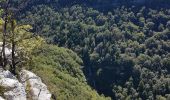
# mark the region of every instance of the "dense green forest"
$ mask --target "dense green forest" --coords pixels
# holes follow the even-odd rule
[[[53,94],[52,99],[63,100],[110,100],[110,98],[105,98],[104,96],[100,96],[95,90],[92,90],[90,86],[88,86],[84,75],[81,69],[82,69],[82,65],[83,63],[81,59],[72,51],[64,48],[60,48],[56,46],[52,45],[50,45],[44,44],[46,45],[42,45],[41,48],[38,49],[34,51],[31,63],[28,64],[30,65],[26,68],[38,74],[47,85],[51,93]]]
[[[49,87],[53,94],[60,100],[98,100],[111,99],[105,97],[110,97],[114,100],[170,100],[170,5],[169,0],[30,0],[27,5],[18,13],[16,18],[19,24],[28,24],[33,27],[32,32],[39,36],[43,37],[47,43],[40,48],[34,51],[33,54],[31,63],[28,65],[28,69],[32,70],[41,76],[43,80]],[[15,7],[21,0],[14,0],[13,3]]]

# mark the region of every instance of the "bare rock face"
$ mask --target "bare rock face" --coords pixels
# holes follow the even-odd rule
[[[5,71],[1,69],[0,76],[0,86],[4,88],[6,91],[4,91],[4,96],[6,100],[26,100],[26,94],[24,85],[20,83],[14,75],[8,71]],[[0,98],[0,100],[5,100],[2,98]]]
[[[0,96],[0,100],[5,100],[5,99]]]
[[[7,58],[9,58],[10,57],[11,59],[11,54],[12,50],[7,47],[7,44],[5,47],[5,53]],[[2,48],[3,42],[0,42],[0,51],[2,51]]]
[[[25,88],[21,83],[17,82],[16,87],[14,88],[10,91],[5,92],[4,95],[7,100],[26,100],[26,95]]]
[[[51,95],[48,89],[47,90],[47,86],[43,83],[42,82],[41,78],[37,76],[33,73],[29,71],[25,70],[22,70],[20,74],[20,83],[18,80],[10,71],[6,71],[1,68],[0,69],[0,87],[4,88],[5,90],[3,94],[4,99],[1,97],[0,96],[0,100],[26,100],[29,94],[30,99],[33,100],[50,100],[51,96]]]
[[[0,80],[0,85],[6,89],[9,90],[14,88],[20,83],[18,81],[13,79],[8,78],[4,78]]]
[[[0,79],[7,78],[18,80],[17,79],[10,71],[6,70],[8,71],[6,71],[1,68],[0,69]]]
[[[28,88],[29,86],[29,91],[31,92],[29,92],[33,100],[50,100],[51,96],[51,95],[48,89],[47,90],[47,86],[43,83],[42,84],[41,78],[37,76],[33,73],[29,71],[25,70],[22,70],[20,74],[20,79],[23,84],[24,84],[25,88]]]

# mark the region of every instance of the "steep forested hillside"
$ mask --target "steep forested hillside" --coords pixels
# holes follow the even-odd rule
[[[82,60],[72,51],[64,48],[60,48],[56,46],[52,45],[48,45],[46,44],[39,48],[40,49],[34,51],[31,63],[30,62],[29,67],[26,68],[38,74],[47,85],[52,94],[53,94],[52,99],[63,100],[92,100],[90,99],[97,100],[111,100],[108,98],[103,97],[105,96],[99,96],[96,91],[91,89],[87,84],[85,77],[81,69],[82,69]]]
[[[28,69],[32,70],[40,75],[43,80],[49,87],[53,94],[53,98],[57,97],[60,100],[71,100],[69,99],[78,100],[89,100],[93,99],[95,100],[110,99],[99,95],[93,90],[90,88],[96,89],[97,92],[106,96],[110,96],[114,100],[170,100],[170,11],[169,0],[85,0],[28,0],[31,1],[27,3],[17,15],[16,18],[19,22],[19,24],[30,24],[33,28],[31,31],[36,35],[43,37],[49,45],[44,45],[40,48],[34,51],[31,63],[29,64]],[[15,0],[12,2],[14,7],[21,1]],[[87,81],[90,86],[87,85]]]
[[[83,70],[90,85],[94,88],[99,92],[116,99],[122,99],[120,100],[129,99],[144,99],[152,99],[169,98],[170,84],[169,85],[170,79],[169,75],[170,57],[169,53],[170,49],[169,45],[170,33],[170,9],[166,7],[160,7],[162,6],[156,8],[147,6],[131,6],[133,7],[121,6],[115,8],[108,12],[101,12],[92,8],[82,5],[75,5],[67,7],[63,7],[56,10],[55,7],[43,4],[44,5],[33,6],[30,10],[25,12],[26,13],[19,18],[22,18],[21,23],[28,23],[32,25],[37,33],[42,36],[46,38],[47,42],[50,43],[55,44],[61,47],[66,47],[76,52],[83,60],[85,66]]]
[[[33,27],[26,23],[17,23],[22,19],[15,20],[20,16],[21,12],[19,11],[26,9],[32,1],[28,2],[30,0],[24,1],[20,1],[16,0],[12,1],[6,0],[0,0],[0,60],[1,81],[0,88],[0,99],[3,100],[21,100],[19,99],[25,100],[27,99],[42,100],[46,99],[47,100],[92,100],[90,99],[99,100],[111,100],[110,98],[106,98],[104,95],[100,95],[93,89],[88,85],[86,79],[82,70],[83,66],[82,60],[71,50],[53,45],[46,44],[44,40],[39,34],[35,32]],[[38,74],[41,78],[40,78],[30,71],[34,71],[37,75]],[[47,98],[43,98],[43,96],[47,96]],[[50,92],[48,91],[47,87],[49,88]],[[52,98],[50,98],[52,92]],[[23,70],[28,69],[29,71]],[[41,82],[42,79],[44,83]]]

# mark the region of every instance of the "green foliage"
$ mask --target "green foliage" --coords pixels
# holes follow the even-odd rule
[[[4,93],[7,91],[4,87],[0,86],[0,96],[3,97],[4,97]]]
[[[29,66],[28,69],[30,69],[39,75],[48,87],[55,97],[59,100],[104,100],[110,99],[103,96],[99,96],[96,91],[93,90],[87,85],[85,77],[81,69],[82,60],[73,52],[70,50],[64,48],[60,48],[56,46],[52,45],[44,45],[43,47],[39,49],[34,52],[34,57],[33,55],[32,61]]]
[[[31,58],[31,55],[34,49],[38,49],[43,43],[45,43],[44,39],[40,38],[42,37],[37,36],[33,36],[33,33],[31,32],[32,28],[32,26],[28,25],[17,25],[16,21],[14,21],[14,27],[12,32],[12,26],[11,28],[10,23],[11,25],[13,24],[8,22],[7,25],[8,26],[6,30],[7,30],[7,33],[11,33],[6,35],[6,40],[5,38],[6,45],[10,50],[11,48],[11,55],[13,50],[14,54],[12,58],[8,58],[8,60],[12,60],[13,62],[12,64],[10,62],[9,65],[11,66],[10,70],[15,69],[13,70],[20,69],[24,66],[26,66]],[[4,20],[0,21],[0,28],[2,25],[2,34],[3,32],[3,27],[4,21],[2,21]],[[17,68],[12,68],[12,66],[16,65],[15,66],[19,67]],[[2,40],[4,37],[2,36],[1,35]],[[13,19],[8,19],[11,20]],[[15,65],[11,65],[13,64]]]
[[[50,4],[31,5],[31,8],[22,15],[18,16],[21,18],[21,23],[31,24],[33,27],[33,31],[44,37],[48,43],[54,44],[60,47],[65,47],[72,50],[77,53],[78,56],[81,57],[85,66],[83,69],[87,79],[91,86],[96,89],[100,93],[110,96],[114,99],[141,100],[141,99],[145,100],[162,99],[167,98],[170,90],[169,77],[169,73],[170,69],[169,65],[170,51],[170,41],[169,43],[170,35],[170,10],[168,7],[156,6],[150,8],[149,4],[153,4],[160,2],[159,0],[149,1],[146,7],[137,6],[137,7],[120,6],[107,12],[101,12],[87,6],[77,5],[72,5],[73,1],[59,1],[59,3],[55,2],[54,5]],[[46,63],[47,59],[50,59],[48,63],[53,66],[57,66],[57,69],[65,73],[77,78],[83,82],[86,79],[81,75],[82,71],[77,70],[79,65],[72,63],[63,63],[71,60],[65,59],[68,57],[51,56],[51,58],[47,58],[40,63]],[[102,4],[107,4],[113,1],[100,1],[96,0],[91,3]],[[122,0],[122,3],[129,4],[129,0]],[[57,8],[56,4],[63,4],[61,7]],[[100,7],[103,9],[107,11],[107,7]],[[76,2],[76,4],[80,4],[83,2]],[[52,55],[59,55],[53,52]],[[45,54],[45,57],[52,54]],[[53,63],[60,60],[60,63]],[[74,70],[69,66],[74,66]],[[37,63],[41,57],[40,56],[37,60]],[[62,57],[62,60],[58,59]],[[36,67],[42,64],[38,64]],[[64,66],[64,70],[61,66]],[[40,55],[44,56],[43,53]],[[67,7],[62,7],[64,5]],[[46,50],[50,53],[52,52]],[[82,63],[82,61],[77,61]]]

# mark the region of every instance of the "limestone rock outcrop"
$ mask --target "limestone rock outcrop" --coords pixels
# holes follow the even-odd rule
[[[6,100],[4,98],[0,96],[0,100]]]
[[[25,70],[22,70],[20,74],[21,77],[20,78],[22,83],[24,84],[25,88],[29,87],[30,91],[30,94],[33,100],[50,100],[51,96],[51,95],[48,89],[47,90],[47,86],[43,83],[42,82],[41,78],[37,76],[33,73],[29,71]]]
[[[40,77],[36,76],[35,74],[31,72],[26,70],[22,70],[19,77],[20,77],[19,82],[18,80],[10,71],[6,71],[1,68],[0,69],[0,88],[2,88],[4,89],[3,93],[3,97],[0,97],[0,100],[27,100],[29,94],[29,99],[34,100],[50,100],[51,96],[51,95],[46,85],[42,82]]]
[[[20,83],[14,75],[8,71],[6,71],[1,69],[0,72],[0,84],[1,88],[4,88],[5,89],[4,94],[3,94],[6,100],[26,100],[26,94],[24,85]],[[1,97],[0,100],[2,99],[3,100]]]

